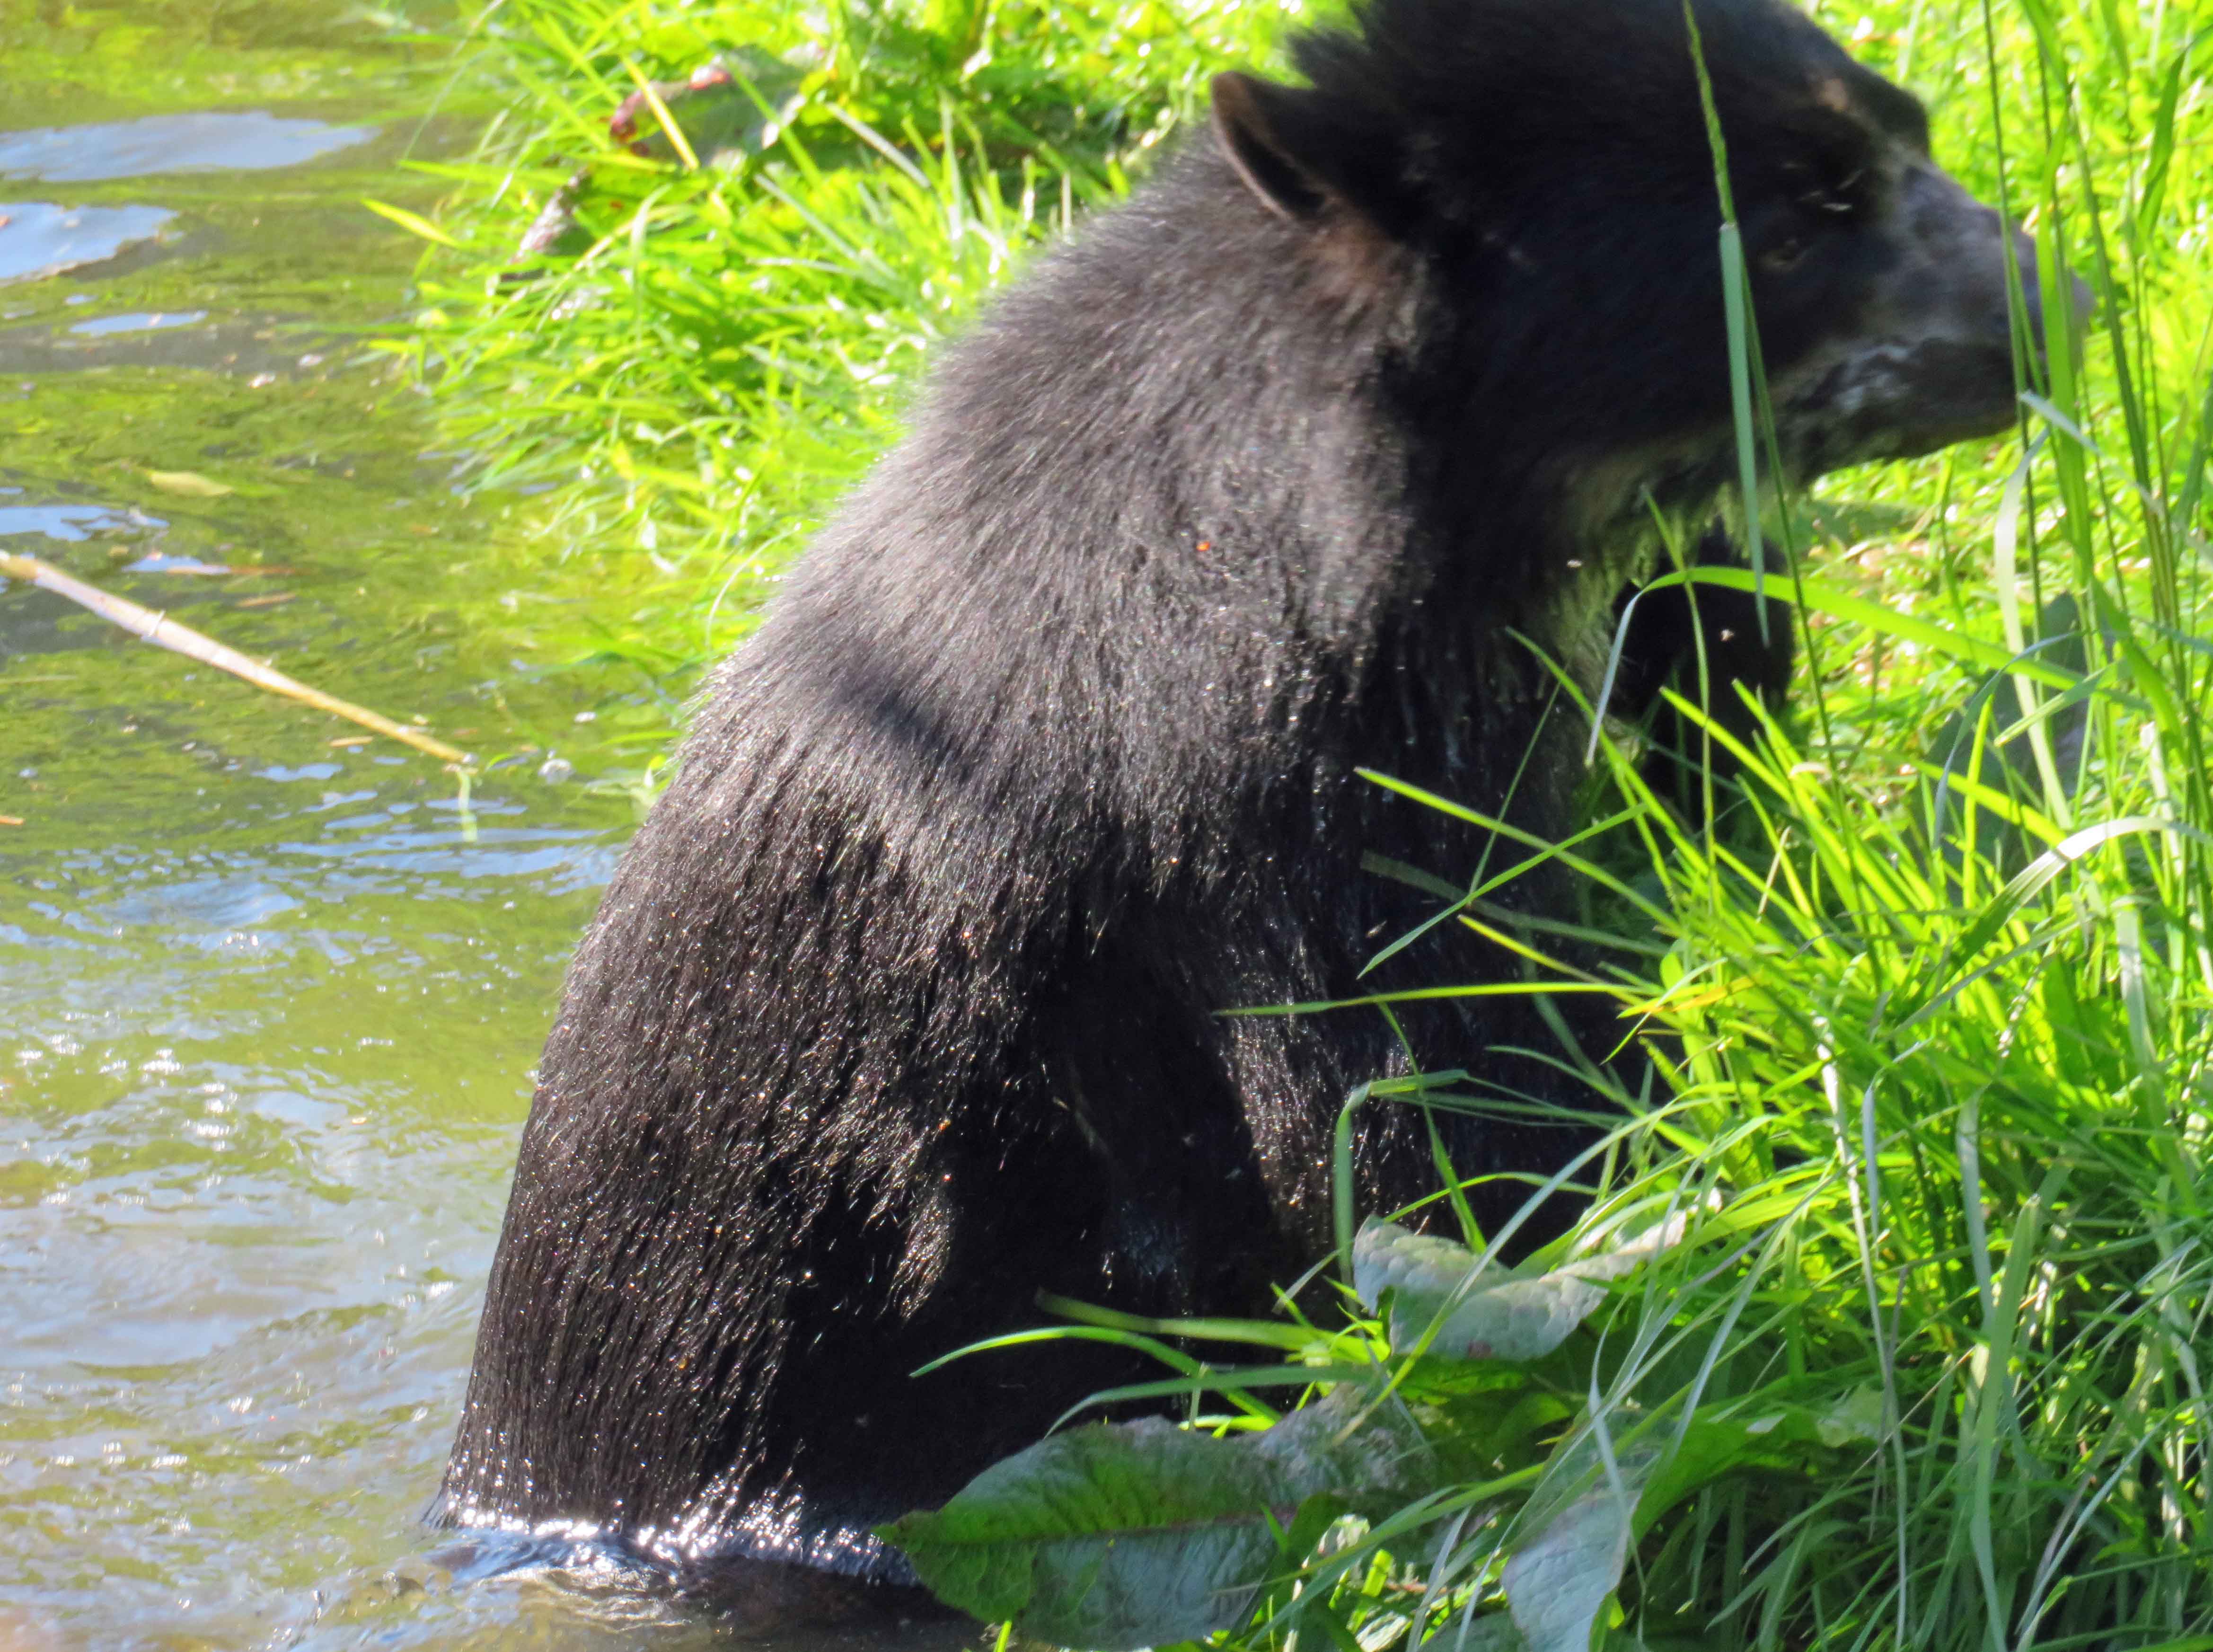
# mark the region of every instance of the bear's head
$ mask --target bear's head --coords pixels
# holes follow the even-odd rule
[[[1919,101],[1858,64],[1784,0],[1695,0],[1696,43],[1683,0],[1369,0],[1347,28],[1305,35],[1293,49],[1304,87],[1228,74],[1215,82],[1215,137],[1252,192],[1355,292],[1419,312],[1410,353],[1421,393],[1463,441],[1611,467],[1637,490],[1693,497],[1727,470],[1731,396],[1718,233],[1722,211],[1701,61],[1720,130],[1784,465],[1798,482],[1855,461],[1910,455],[2006,429],[2015,417],[2020,349],[2040,350],[2043,320],[2033,247],[1936,165]]]

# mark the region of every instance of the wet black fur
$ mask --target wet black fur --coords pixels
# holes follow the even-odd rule
[[[1712,171],[1678,0],[1375,0],[1358,34],[1310,34],[1295,56],[1314,91],[1265,94],[1299,198],[1274,212],[1204,135],[1021,279],[939,363],[911,430],[797,565],[757,635],[721,671],[671,786],[625,856],[571,973],[528,1126],[442,1506],[454,1521],[581,1521],[664,1555],[756,1555],[894,1580],[907,1574],[864,1528],[944,1497],[1096,1387],[1150,1372],[1095,1343],[986,1355],[911,1381],[924,1362],[978,1338],[1038,1324],[1039,1289],[1147,1314],[1253,1314],[1328,1243],[1328,1131],[1349,1089],[1409,1063],[1378,1013],[1225,1019],[1219,1010],[1520,974],[1454,925],[1363,977],[1376,948],[1436,909],[1432,896],[1361,869],[1368,855],[1464,878],[1486,851],[1483,834],[1356,777],[1368,765],[1556,838],[1567,831],[1586,733],[1541,652],[1592,688],[1620,590],[1649,558],[1649,509],[1702,513],[1731,460]],[[1781,212],[1782,158],[1841,138],[1805,98],[1808,69],[1865,80],[1796,13],[1761,0],[1702,0],[1699,9],[1751,236]],[[1491,1095],[1588,1107],[1556,1036],[1512,998],[1409,1006],[1404,1033],[1424,1066],[1470,1068]],[[1431,1146],[1417,1114],[1376,1106],[1361,1125],[1361,1206],[1386,1209],[1434,1186]],[[1762,306],[1771,371],[1851,316],[1854,252]],[[1504,1116],[1445,1123],[1462,1172],[1552,1172],[1577,1132]],[[1624,1032],[1602,1009],[1570,1010],[1588,1054],[1603,1059]],[[1558,912],[1570,894],[1541,869],[1501,899]],[[1476,1201],[1496,1224],[1527,1191],[1502,1180]]]

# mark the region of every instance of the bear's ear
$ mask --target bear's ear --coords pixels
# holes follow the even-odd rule
[[[1295,223],[1316,219],[1338,192],[1300,157],[1285,135],[1298,94],[1288,88],[1235,71],[1216,75],[1211,83],[1213,130],[1219,147],[1254,195],[1272,211]]]

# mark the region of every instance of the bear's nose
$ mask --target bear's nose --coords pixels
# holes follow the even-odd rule
[[[1908,239],[1952,290],[1963,311],[1954,320],[1983,343],[1998,346],[2012,336],[2007,275],[2007,228],[2000,212],[1970,196],[1956,181],[1931,164],[1909,169],[1902,190],[1903,222]],[[2035,349],[2045,349],[2045,300],[2034,237],[2017,228],[2012,231],[2010,247]],[[2086,325],[2096,309],[2093,290],[2071,271],[2067,277],[2070,327]]]

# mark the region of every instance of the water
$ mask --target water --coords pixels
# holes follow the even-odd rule
[[[401,311],[418,247],[357,204],[365,194],[426,208],[436,186],[399,169],[402,157],[455,152],[474,125],[438,53],[390,44],[337,0],[240,8],[229,26],[160,5],[85,13],[4,3],[0,22],[0,550],[40,556],[350,698],[431,727],[493,763],[466,799],[437,762],[130,639],[54,595],[0,583],[0,1648],[689,1645],[724,1633],[638,1596],[527,1576],[460,1583],[419,1524],[451,1433],[531,1075],[565,960],[634,819],[631,802],[581,783],[611,766],[608,738],[665,722],[666,697],[634,677],[549,668],[542,575],[505,552],[498,510],[459,499],[405,390],[362,357],[361,328]]]

